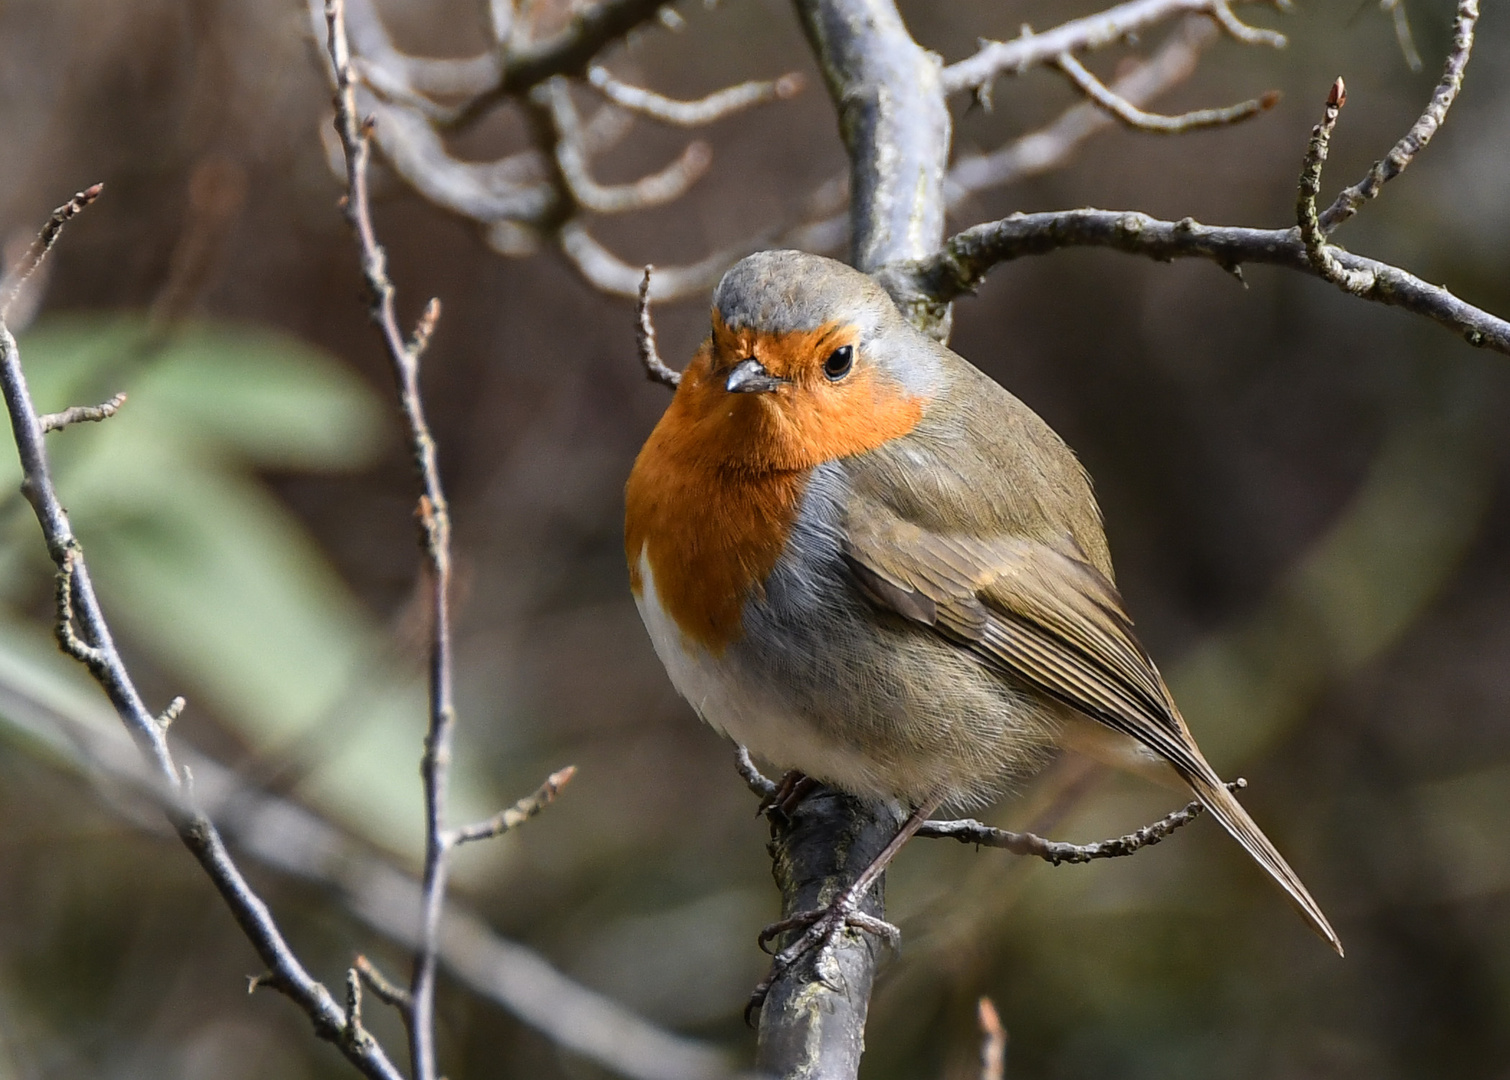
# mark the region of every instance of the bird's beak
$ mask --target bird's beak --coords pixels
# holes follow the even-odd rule
[[[759,393],[773,391],[787,381],[768,372],[759,361],[752,357],[742,361],[731,370],[726,382],[727,391],[733,393]]]

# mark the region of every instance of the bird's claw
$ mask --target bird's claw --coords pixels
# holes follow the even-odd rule
[[[758,935],[758,944],[763,951],[769,952],[766,946],[781,934],[804,927],[805,933],[773,955],[770,971],[753,991],[744,1011],[745,1022],[750,1024],[755,1013],[760,1009],[772,985],[803,956],[814,948],[825,949],[830,947],[836,935],[845,927],[853,927],[881,938],[892,952],[900,949],[901,932],[894,924],[854,909],[855,900],[843,897],[828,908],[804,912],[766,926]]]
[[[798,805],[818,786],[818,782],[797,770],[788,770],[780,779],[771,793],[764,797],[757,808],[757,816],[775,812],[789,819]]]

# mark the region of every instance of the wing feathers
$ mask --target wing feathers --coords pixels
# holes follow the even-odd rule
[[[1137,640],[1114,585],[1091,564],[1052,545],[1022,540],[937,535],[874,505],[852,505],[844,552],[860,590],[876,605],[943,634],[970,649],[987,666],[1023,682],[1151,748],[1175,768],[1224,827],[1277,882],[1311,926],[1341,954],[1341,943],[1304,885],[1216,775],[1193,742],[1158,671]]]

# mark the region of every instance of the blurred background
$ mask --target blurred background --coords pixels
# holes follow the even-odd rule
[[[941,842],[912,843],[889,876],[889,910],[906,942],[877,985],[863,1074],[874,1079],[974,1074],[976,997],[993,995],[1009,1031],[1012,1078],[1509,1078],[1510,1064],[1510,363],[1425,322],[1296,274],[1250,266],[1245,289],[1209,263],[1163,265],[1087,250],[1008,264],[957,310],[953,346],[1036,408],[1078,450],[1095,478],[1129,608],[1217,770],[1251,781],[1244,800],[1312,888],[1349,947],[1343,962],[1312,937],[1237,847],[1207,819],[1135,858],[1059,869]],[[103,180],[105,196],[67,232],[20,348],[41,409],[131,395],[118,418],[49,437],[59,481],[119,638],[155,708],[184,693],[175,744],[225,767],[213,776],[309,809],[341,835],[341,858],[417,869],[424,664],[411,474],[322,138],[330,97],[303,5],[290,0],[11,0],[0,5],[0,231],[11,252],[75,189]],[[629,303],[595,293],[552,252],[514,260],[380,172],[377,217],[407,321],[434,294],[445,306],[424,374],[457,532],[460,727],[457,820],[492,813],[570,762],[580,773],[556,805],[517,833],[458,855],[456,902],[569,977],[741,1066],[754,1056],[739,1010],[765,967],[754,934],[778,912],[761,821],[724,745],[673,693],[633,610],[621,551],[622,486],[636,451],[668,400],[638,369]],[[202,874],[144,803],[89,754],[116,731],[108,707],[51,644],[51,575],[5,439],[0,466],[0,1077],[304,1078],[351,1075],[284,999],[244,990],[257,961]],[[1084,204],[1267,228],[1291,223],[1299,161],[1334,76],[1349,83],[1323,191],[1354,181],[1411,124],[1435,84],[1452,14],[1449,0],[1404,0],[1425,70],[1411,72],[1388,15],[1370,0],[1313,0],[1289,16],[1250,6],[1244,16],[1290,35],[1285,52],[1217,41],[1193,78],[1156,103],[1168,112],[1284,91],[1277,109],[1239,127],[1174,138],[1109,129],[1059,171],[966,200],[953,223]],[[1510,20],[1489,4],[1461,99],[1430,149],[1336,238],[1504,315],[1510,299]],[[791,216],[843,163],[830,104],[814,79],[804,94],[713,127],[714,167],[682,201],[593,226],[629,264],[687,262]],[[726,0],[714,10],[686,2],[680,32],[654,26],[606,56],[615,71],[681,97],[813,66],[792,11],[780,0]],[[317,977],[334,987],[357,952],[406,977],[406,950],[377,932],[358,891],[279,872],[277,830],[242,848],[250,873]],[[441,1060],[450,1077],[612,1075],[448,974],[441,984]],[[985,817],[1083,842],[1128,831],[1174,808],[1178,797],[1064,759]],[[917,38],[946,57],[1099,8],[1085,1],[902,3]],[[993,149],[1054,119],[1076,96],[1053,71],[1002,80],[991,112],[956,105],[958,154]],[[464,55],[483,40],[476,0],[386,0],[378,5],[397,41],[415,53]],[[687,140],[642,121],[594,167],[611,182],[661,167]],[[706,297],[657,309],[662,354],[679,365],[705,332]],[[460,136],[456,152],[483,160],[520,146],[522,122],[506,110]],[[1090,60],[1104,77],[1164,39],[1163,29]]]

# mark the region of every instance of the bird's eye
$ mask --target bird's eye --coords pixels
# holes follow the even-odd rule
[[[831,381],[837,381],[844,378],[850,371],[853,365],[854,355],[854,346],[847,344],[834,350],[824,362],[823,369],[825,376]]]

